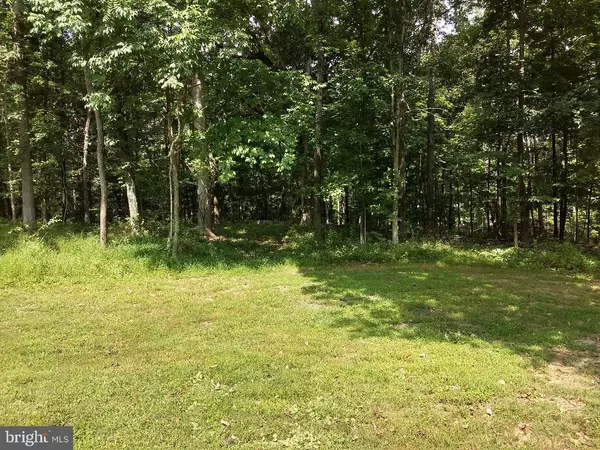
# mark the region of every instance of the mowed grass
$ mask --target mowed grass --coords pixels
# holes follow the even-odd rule
[[[308,249],[282,239],[281,230],[223,228],[227,241],[192,243],[178,262],[167,259],[158,240],[145,239],[117,242],[107,251],[97,250],[94,235],[61,229],[27,239],[4,225],[0,230],[0,349],[0,423],[4,425],[74,425],[75,449],[209,449],[213,448],[370,449],[567,449],[600,447],[600,393],[598,388],[600,355],[600,285],[594,272],[582,273],[486,264],[447,263],[450,249],[413,248],[413,254],[430,256],[375,263],[354,256],[331,261],[313,262]]]

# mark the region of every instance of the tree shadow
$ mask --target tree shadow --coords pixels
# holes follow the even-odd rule
[[[320,269],[302,269],[304,275],[313,282],[303,290],[314,299],[334,306],[330,326],[348,329],[354,338],[374,337],[416,339],[435,341],[466,342],[476,346],[485,342],[499,344],[531,359],[534,364],[541,364],[556,358],[561,349],[570,354],[576,351],[597,360],[600,334],[600,290],[590,282],[567,275],[538,271],[519,271],[493,268],[461,267],[446,268],[433,265],[425,266],[356,265],[351,267]],[[592,364],[591,370],[598,374],[598,367]]]

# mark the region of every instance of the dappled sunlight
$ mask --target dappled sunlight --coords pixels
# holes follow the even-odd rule
[[[303,273],[314,282],[304,292],[322,300],[329,300],[338,305],[332,316],[331,326],[348,328],[357,339],[372,336],[391,338],[414,338],[443,341],[458,336],[467,341],[475,337],[491,343],[499,343],[537,363],[552,359],[551,349],[558,345],[573,346],[577,340],[598,332],[600,313],[590,302],[597,295],[589,286],[574,282],[565,275],[526,277],[517,276],[518,282],[512,279],[513,274],[502,270],[496,273],[481,269],[441,270],[437,272],[400,272],[387,266],[357,269],[343,268],[334,273],[307,269]],[[552,283],[553,289],[537,291],[537,286],[547,283]]]
[[[451,263],[440,269],[432,252],[423,261],[419,244],[409,243],[396,249],[380,247],[384,260],[370,260],[371,248],[338,247],[315,252],[312,241],[293,237],[282,247],[279,231],[259,230],[247,225],[238,236],[235,226],[221,232],[222,240],[206,242],[189,229],[179,259],[167,257],[162,239],[145,236],[121,241],[106,250],[98,250],[95,237],[82,233],[52,234],[20,240],[0,256],[0,276],[9,281],[2,289],[5,338],[5,359],[0,384],[15,388],[0,390],[6,419],[27,418],[97,420],[101,427],[110,427],[108,411],[121,411],[136,425],[158,430],[176,416],[182,421],[173,425],[183,437],[202,428],[217,436],[223,419],[236,425],[241,441],[263,442],[249,431],[268,426],[273,432],[302,437],[315,430],[353,445],[358,441],[343,441],[355,433],[367,449],[376,435],[395,448],[404,440],[397,430],[410,428],[412,435],[421,431],[423,442],[441,428],[466,441],[489,443],[498,438],[480,429],[498,430],[509,448],[516,430],[542,442],[549,436],[575,436],[571,429],[597,410],[598,312],[598,293],[589,281],[549,270],[531,269],[527,278],[518,270],[492,265]],[[61,393],[45,389],[44,378],[50,371],[67,379]],[[540,428],[539,416],[548,418],[554,431]],[[60,411],[46,411],[41,405],[58,404]],[[76,402],[84,394],[87,402]]]

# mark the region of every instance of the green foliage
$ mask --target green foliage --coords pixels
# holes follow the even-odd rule
[[[92,279],[102,282],[107,279],[130,278],[155,274],[173,274],[193,271],[263,269],[279,266],[317,266],[350,263],[373,264],[395,263],[401,265],[423,264],[444,267],[460,267],[521,268],[531,270],[551,269],[586,274],[597,274],[600,269],[599,255],[584,253],[581,248],[566,244],[542,244],[533,249],[515,249],[511,247],[488,245],[454,244],[442,242],[412,240],[395,246],[390,244],[385,237],[374,234],[367,245],[356,244],[356,237],[335,229],[329,230],[322,246],[317,251],[311,232],[284,224],[251,223],[244,225],[225,225],[215,230],[224,237],[216,242],[207,242],[198,238],[199,232],[195,227],[184,228],[181,237],[181,252],[177,259],[170,258],[166,252],[164,236],[168,231],[159,223],[146,223],[147,230],[140,236],[129,237],[127,223],[115,224],[111,248],[107,250],[97,248],[95,230],[74,226],[65,228],[59,221],[52,221],[32,235],[4,223],[0,231],[0,282],[11,285],[26,285],[30,283],[58,284],[66,282],[88,283]]]

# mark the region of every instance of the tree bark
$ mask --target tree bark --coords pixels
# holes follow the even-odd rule
[[[197,177],[198,217],[198,227],[207,235],[212,235],[213,221],[212,207],[213,189],[211,164],[212,157],[207,147],[204,134],[207,130],[205,95],[205,83],[202,75],[194,75],[192,82],[192,95],[194,114],[194,130],[201,135],[200,166]]]
[[[100,193],[100,244],[103,248],[107,246],[107,236],[108,226],[107,222],[108,208],[108,190],[105,167],[104,142],[104,133],[103,122],[101,113],[97,108],[93,108],[96,123],[97,143],[97,162],[99,175]],[[87,63],[84,67],[84,73],[87,93],[89,98],[93,93],[92,81]]]
[[[392,242],[396,244],[406,236],[406,161],[404,135],[404,126],[406,111],[406,104],[402,78],[403,74],[405,27],[404,8],[405,0],[400,1],[400,11],[395,10],[393,0],[391,0],[389,6],[389,36],[391,57],[390,58],[390,72],[394,78],[392,90],[392,114],[393,118],[392,135],[392,157],[393,161],[392,170],[392,197],[393,201],[392,212]],[[399,31],[399,38],[395,37],[397,27]]]
[[[13,0],[12,4],[13,14],[13,38],[14,50],[16,55],[15,72],[15,81],[19,88],[19,98],[20,116],[18,129],[21,172],[22,194],[22,216],[24,227],[33,231],[36,227],[36,218],[31,148],[30,141],[30,130],[27,76],[28,64],[26,52],[25,35],[25,24],[23,16],[23,4],[22,0]]]
[[[324,87],[323,89],[325,64],[323,51],[321,43],[319,46],[317,60],[317,70],[316,79],[319,86],[317,91],[315,115],[315,144],[313,160],[313,180],[314,186],[313,209],[313,219],[315,240],[322,241],[322,215],[321,192],[323,155],[322,150],[323,128],[323,105]]]
[[[92,116],[92,110],[87,107],[87,115],[83,133],[83,150],[81,174],[82,179],[83,201],[83,216],[84,224],[88,225],[91,223],[90,202],[90,191],[88,175],[88,156],[90,140],[90,128]]]
[[[520,230],[521,242],[524,247],[530,247],[530,236],[529,200],[527,194],[524,171],[527,163],[525,156],[524,135],[524,121],[525,117],[524,106],[524,92],[525,56],[525,29],[526,25],[525,18],[525,0],[520,0],[519,15],[519,63],[520,71],[518,104],[520,117],[520,128],[517,137],[517,154],[519,166],[521,167],[518,178],[518,191],[520,215]]]
[[[568,131],[566,128],[563,132],[562,150],[563,154],[563,163],[562,178],[560,200],[560,213],[559,236],[559,240],[563,243],[565,236],[566,222],[567,218],[568,198]]]
[[[68,212],[68,200],[69,196],[68,187],[68,181],[66,163],[65,159],[63,154],[60,162],[61,168],[62,200],[61,219],[64,224],[67,220]],[[43,201],[45,202],[46,200],[44,197]]]
[[[41,220],[43,225],[44,225],[48,223],[48,213],[47,202],[46,198],[42,198],[41,205],[40,204],[41,214]]]
[[[173,119],[171,115],[170,97],[167,93],[167,115],[169,142],[169,174],[170,196],[170,231],[168,245],[169,252],[173,257],[177,256],[179,248],[180,222],[180,195],[179,176],[180,142],[182,130],[181,116],[177,118],[177,134],[174,133],[173,126]]]
[[[8,173],[9,179],[8,177],[9,200],[11,212],[11,218],[13,223],[17,222],[18,217],[17,210],[17,196],[14,188],[13,171],[11,165],[9,161],[8,168]]]
[[[435,118],[434,114],[435,102],[435,81],[433,71],[431,68],[429,74],[428,98],[427,105],[428,109],[427,118],[427,123],[428,127],[427,132],[428,137],[427,142],[427,184],[426,188],[427,204],[427,228],[431,233],[434,229],[434,192],[435,188],[434,169],[434,138]]]
[[[140,231],[140,215],[139,211],[137,193],[133,169],[129,166],[126,170],[125,174],[126,178],[125,182],[128,205],[130,226],[132,235],[138,235]]]
[[[556,146],[556,134],[553,129],[551,137],[552,147],[552,177],[553,185],[552,189],[553,201],[553,235],[555,239],[559,237],[559,214],[558,191],[558,162]]]
[[[364,196],[361,199],[361,213],[359,217],[359,238],[361,246],[367,243],[367,211],[366,204]]]
[[[307,129],[300,137],[300,151],[303,157],[300,162],[301,166],[301,186],[302,184],[300,203],[300,226],[310,226],[313,220],[312,211],[311,197],[307,195],[310,190],[310,182],[309,178],[310,170],[310,139],[309,132]],[[306,59],[304,72],[309,79],[311,75],[311,59],[309,55]]]

